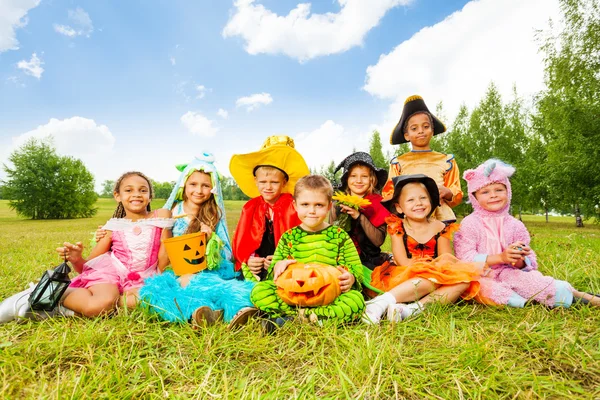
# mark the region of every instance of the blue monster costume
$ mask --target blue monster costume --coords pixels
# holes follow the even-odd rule
[[[221,212],[221,217],[207,245],[207,269],[196,274],[185,288],[182,288],[174,272],[168,271],[148,278],[138,294],[150,311],[171,322],[187,322],[198,307],[207,306],[214,310],[222,309],[225,322],[229,322],[241,308],[254,306],[250,300],[250,293],[255,284],[254,282],[238,280],[232,260],[232,253],[225,215],[225,211],[220,183],[219,174],[214,164],[214,156],[209,153],[204,153],[188,164],[177,166],[181,173],[166,203],[163,208],[172,210],[175,217],[184,213],[183,208],[183,194],[186,181],[193,172],[201,171],[210,175],[213,187],[211,191]],[[190,223],[188,216],[177,219],[173,229],[173,236],[179,236],[185,233]]]

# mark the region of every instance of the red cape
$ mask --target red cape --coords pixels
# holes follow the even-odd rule
[[[260,196],[252,199],[247,202],[242,209],[241,216],[234,234],[232,244],[236,271],[241,269],[242,263],[246,263],[248,259],[260,246],[265,229],[265,217],[270,206],[273,211],[273,229],[275,242],[276,246],[283,232],[301,224],[293,205],[293,198],[291,194],[287,193],[283,193],[272,207]]]

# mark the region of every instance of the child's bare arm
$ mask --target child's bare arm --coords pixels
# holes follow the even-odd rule
[[[438,238],[438,245],[437,243],[438,249],[438,253],[439,255],[446,254],[453,254],[453,249],[452,242],[447,238],[442,236]]]
[[[82,272],[85,262],[109,251],[112,243],[112,232],[107,230],[107,234],[99,241],[97,243],[90,253],[87,259],[84,259],[82,254],[84,247],[82,243],[78,242],[74,244],[68,242],[64,242],[62,247],[57,248],[56,250],[61,257],[65,257],[73,266],[78,273]]]
[[[397,265],[412,265],[412,259],[409,259],[407,255],[403,240],[401,235],[392,235],[391,237],[392,247],[392,251],[394,259]]]
[[[158,258],[158,263],[157,267],[160,272],[163,272],[170,263],[166,249],[162,241],[173,236],[172,232],[172,228],[163,228],[161,235],[161,245],[159,249]],[[158,209],[155,215],[159,218],[171,218],[172,214],[170,210],[164,209]]]

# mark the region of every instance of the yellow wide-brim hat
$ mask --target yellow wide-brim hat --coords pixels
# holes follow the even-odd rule
[[[237,154],[232,156],[229,167],[231,174],[243,193],[252,198],[260,196],[258,189],[255,182],[255,170],[260,166],[272,166],[284,172],[288,177],[288,181],[281,193],[293,193],[296,182],[302,177],[308,175],[310,172],[305,160],[295,148],[294,141],[290,137],[283,135],[275,135],[267,138],[263,145],[259,151],[245,154]]]

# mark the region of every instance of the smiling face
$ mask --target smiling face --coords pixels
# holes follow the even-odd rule
[[[508,192],[506,186],[501,183],[493,183],[483,187],[475,192],[475,196],[479,204],[484,210],[492,212],[503,210],[506,206],[508,202]]]
[[[135,215],[146,215],[148,205],[150,202],[150,184],[146,179],[138,175],[132,174],[122,179],[117,192],[112,194],[117,202],[121,202],[128,218],[130,218]]]
[[[302,221],[301,228],[307,231],[314,232],[321,230],[327,227],[328,225],[325,221],[331,208],[331,202],[328,197],[323,191],[319,190],[304,189],[299,193],[297,193],[294,202],[294,206],[297,212],[299,219]]]
[[[351,195],[362,197],[372,192],[374,185],[374,179],[373,172],[371,168],[367,166],[358,164],[352,167],[348,173],[347,186],[349,191]]]
[[[411,143],[413,150],[430,150],[430,142],[433,135],[433,127],[430,118],[427,114],[422,113],[411,116],[407,121],[404,136],[407,141]]]
[[[275,168],[266,168],[260,167],[255,172],[255,182],[262,198],[268,203],[272,205],[278,200],[287,182],[283,173]]]
[[[414,182],[407,184],[403,187],[396,206],[397,211],[404,214],[406,218],[417,221],[427,220],[432,208],[429,194],[422,183]]]
[[[185,184],[184,194],[183,197],[184,201],[190,201],[196,205],[200,205],[209,199],[212,194],[211,191],[213,186],[211,180],[210,175],[200,171],[194,171],[188,178]]]

